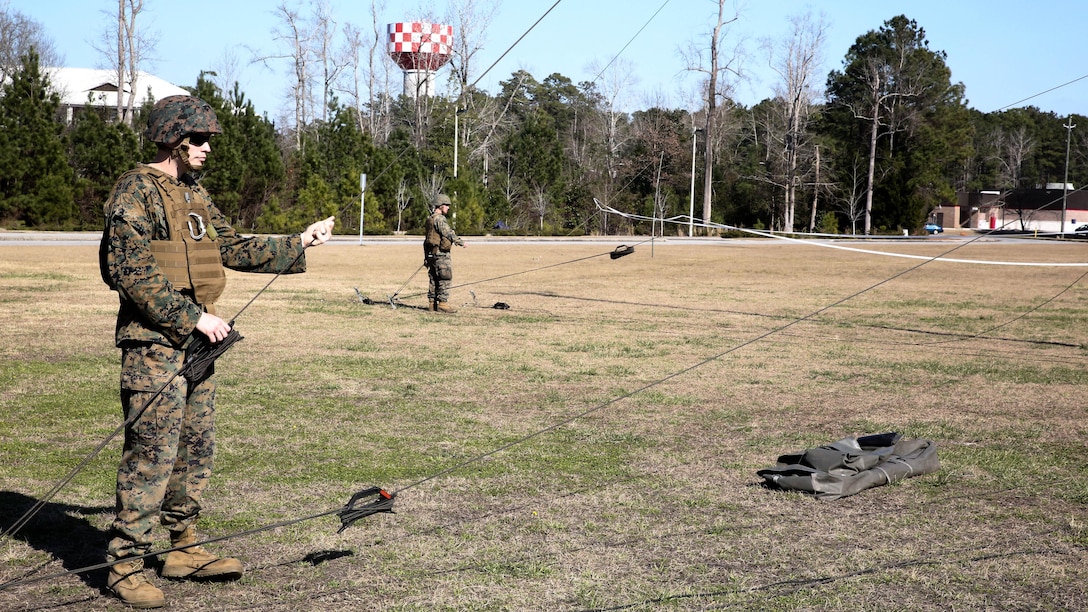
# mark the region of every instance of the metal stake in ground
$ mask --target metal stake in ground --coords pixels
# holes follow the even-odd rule
[[[398,290],[388,297],[391,306],[395,309],[396,307],[396,298],[398,295],[407,285],[414,277],[421,270],[426,266],[426,261],[418,267],[400,287]]]

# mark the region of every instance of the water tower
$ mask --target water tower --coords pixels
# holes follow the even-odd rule
[[[412,97],[434,95],[434,73],[451,58],[453,38],[452,26],[422,22],[402,22],[388,25],[390,56],[404,72],[403,91],[404,95]]]

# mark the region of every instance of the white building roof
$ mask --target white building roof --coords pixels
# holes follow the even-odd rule
[[[61,104],[70,107],[81,107],[90,104],[109,107],[117,107],[117,74],[114,70],[59,67],[51,67],[43,69],[48,75],[52,86],[61,97]],[[140,106],[148,100],[153,102],[171,95],[189,95],[188,91],[153,75],[140,71],[137,76],[135,87],[136,95],[135,106]],[[122,103],[127,104],[128,88],[122,96]]]

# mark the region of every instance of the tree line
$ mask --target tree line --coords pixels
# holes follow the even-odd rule
[[[1088,180],[1088,138],[1067,126],[1088,125],[1083,116],[1060,117],[1032,106],[985,113],[967,107],[963,85],[952,81],[944,52],[930,49],[923,28],[903,15],[859,37],[823,84],[812,81],[825,26],[812,18],[794,18],[792,35],[768,52],[780,79],[773,96],[747,108],[728,95],[728,64],[711,53],[701,108],[695,111],[657,106],[628,113],[617,107],[622,79],[576,83],[557,72],[541,79],[517,70],[492,94],[470,86],[466,63],[453,72],[459,93],[445,97],[408,96],[379,91],[341,101],[342,90],[324,89],[321,112],[299,113],[287,128],[258,113],[237,84],[227,92],[202,72],[188,90],[208,102],[218,114],[224,133],[214,138],[203,181],[217,205],[242,232],[294,232],[312,219],[336,214],[340,233],[358,233],[360,199],[365,201],[364,233],[419,232],[436,192],[451,194],[458,233],[583,234],[650,233],[650,224],[599,214],[594,200],[647,217],[668,218],[696,213],[696,221],[772,230],[838,233],[896,233],[919,230],[934,206],[954,201],[957,191],[1032,187],[1052,182]],[[0,228],[99,229],[102,206],[118,176],[155,152],[141,132],[149,107],[130,110],[87,107],[67,123],[60,114],[60,99],[35,45],[0,51],[5,78],[0,93]],[[665,231],[687,231],[685,223]]]

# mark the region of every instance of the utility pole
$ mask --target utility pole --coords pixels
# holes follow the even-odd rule
[[[454,140],[453,169],[453,178],[457,179],[458,173],[458,165],[459,167],[458,159],[459,137],[459,116],[467,110],[467,107],[463,108],[455,108],[455,121]]]
[[[365,199],[365,193],[367,177],[366,173],[361,173],[360,178],[361,195],[360,198],[360,217],[359,240],[360,247],[363,245],[364,223]]]
[[[689,229],[688,236],[693,237],[694,199],[696,151],[697,133],[700,130],[693,125],[692,138],[692,155],[691,182],[689,200]]]
[[[820,161],[819,146],[815,146],[815,184],[813,190],[813,200],[812,209],[810,217],[809,229],[809,233],[815,233],[815,229],[817,214],[818,195],[820,184]]]
[[[1071,114],[1068,119],[1069,124],[1062,124],[1067,130],[1067,144],[1065,164],[1065,170],[1063,186],[1062,210],[1061,223],[1061,237],[1064,238],[1066,227],[1067,194],[1068,190],[1068,174],[1070,150],[1071,130],[1077,126],[1071,123]]]

